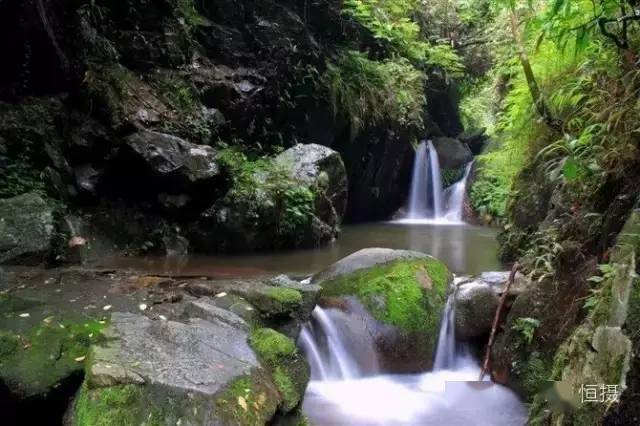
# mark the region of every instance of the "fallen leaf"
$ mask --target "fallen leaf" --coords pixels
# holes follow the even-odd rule
[[[221,298],[221,297],[225,297],[227,294],[226,292],[223,292],[216,294],[216,297]]]
[[[23,313],[18,315],[20,316],[18,317],[25,318],[26,318],[30,316],[30,314],[28,313]]]
[[[74,360],[77,362],[81,362],[85,360],[85,356],[79,356],[81,357],[76,357]]]
[[[105,311],[107,311],[111,309],[112,305],[106,305],[101,308]]]
[[[246,399],[243,397],[238,397],[238,405],[240,405],[246,412],[248,409]]]
[[[54,318],[54,316],[50,316],[43,319],[43,321],[44,323],[49,324]]]

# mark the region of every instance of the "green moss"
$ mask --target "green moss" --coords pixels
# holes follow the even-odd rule
[[[272,374],[273,379],[283,399],[282,408],[284,412],[288,412],[296,407],[299,403],[302,397],[302,394],[295,384],[291,376],[281,367],[276,367]]]
[[[298,290],[287,288],[271,287],[266,290],[266,294],[278,302],[284,305],[291,306],[295,306],[299,305],[302,301],[302,294]]]
[[[149,426],[164,424],[164,417],[161,410],[157,409],[153,404],[149,404],[142,386],[130,384],[105,388],[89,389],[85,383],[79,393],[74,406],[74,424],[78,426],[103,426],[144,424]]]
[[[25,395],[32,395],[44,392],[73,373],[81,371],[83,366],[83,361],[92,342],[99,342],[102,338],[100,331],[104,325],[94,321],[83,324],[69,324],[65,325],[58,323],[45,324],[35,328],[21,336],[3,333],[2,344],[3,348],[0,360],[0,378]]]
[[[259,358],[267,367],[282,399],[280,409],[286,413],[294,409],[300,402],[309,379],[309,367],[299,354],[293,340],[275,330],[267,328],[260,328],[252,331],[249,340],[250,345],[256,352]]]
[[[230,384],[221,394],[216,400],[215,404],[219,416],[225,424],[260,425],[266,424],[272,418],[276,411],[279,399],[275,389],[271,388],[261,373],[257,372],[251,375],[239,378]]]
[[[253,331],[248,339],[251,346],[257,353],[261,359],[268,363],[276,363],[293,356],[297,353],[295,342],[286,336],[270,328],[260,328]]]
[[[19,337],[12,333],[0,330],[0,357],[4,357],[12,355],[18,349],[20,342]]]
[[[451,275],[444,264],[434,259],[420,259],[418,260],[402,260],[354,272],[323,284],[322,297],[331,297],[350,295],[356,295],[378,321],[398,327],[403,331],[433,333],[437,328],[448,285]]]

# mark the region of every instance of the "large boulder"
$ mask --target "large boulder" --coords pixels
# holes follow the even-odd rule
[[[436,345],[441,315],[452,276],[445,265],[433,257],[417,252],[374,248],[361,250],[341,260],[313,278],[313,282],[322,286],[320,304],[335,307],[351,306],[355,302],[364,308],[361,321],[370,323],[369,316],[376,321],[368,328],[379,350],[381,367],[387,371],[402,373],[423,371],[431,367]],[[351,315],[359,315],[360,310],[352,307],[349,311]]]
[[[49,258],[52,252],[52,246],[54,235],[54,208],[39,195],[34,193],[29,193],[7,199],[0,199],[0,264],[38,264],[45,263]]]
[[[275,162],[289,170],[293,178],[314,188],[316,214],[319,219],[333,227],[339,225],[345,212],[347,201],[348,184],[345,166],[339,153],[325,146],[314,144],[298,144],[282,153],[275,158]]]
[[[337,235],[346,204],[347,186],[346,172],[339,154],[327,147],[311,144],[307,145],[296,145],[275,158],[264,161],[250,162],[245,159],[241,160],[242,165],[232,169],[233,183],[227,193],[212,206],[202,212],[199,218],[189,226],[189,239],[199,251],[240,251],[300,247],[315,247],[333,240]]]
[[[138,314],[112,313],[110,327],[103,332],[107,338],[102,344],[93,345],[86,369],[86,377],[68,417],[77,425],[94,425],[100,419],[106,424],[138,424],[146,422],[165,425],[186,424],[266,424],[279,412],[286,415],[298,406],[309,378],[308,366],[297,350],[293,340],[269,328],[251,328],[241,316],[217,306],[209,299],[204,298],[190,303],[185,309],[189,317],[180,322],[161,318],[153,319]]]
[[[473,155],[469,147],[457,139],[446,137],[439,137],[432,141],[435,148],[438,153],[439,164],[442,169],[458,169],[473,160]]]

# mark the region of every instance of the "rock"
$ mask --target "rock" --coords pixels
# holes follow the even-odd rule
[[[487,144],[488,140],[488,137],[485,133],[487,128],[482,128],[478,129],[473,129],[465,131],[457,136],[457,139],[463,143],[468,145],[473,155],[479,155]]]
[[[492,287],[480,281],[474,281],[462,284],[456,289],[455,304],[455,332],[456,338],[467,339],[481,336],[490,333],[494,317],[499,300],[497,295]]]
[[[344,164],[339,153],[325,146],[314,144],[299,144],[286,150],[275,158],[276,163],[288,169],[294,179],[303,182],[312,187],[315,197],[315,216],[321,221],[327,224],[332,228],[338,227],[346,210],[348,183]]]
[[[170,320],[153,320],[137,314],[112,313],[110,328],[105,330],[106,339],[103,345],[94,345],[86,370],[86,379],[72,407],[73,424],[85,425],[94,424],[99,417],[107,424],[136,424],[151,421],[155,424],[264,424],[274,419],[277,410],[286,414],[298,406],[309,378],[308,366],[296,348],[294,341],[272,329],[256,328],[249,335],[249,327],[241,318],[212,304],[210,300],[193,301],[186,309],[187,317],[183,323]]]
[[[279,248],[315,247],[333,240],[337,235],[346,203],[347,186],[345,169],[339,155],[329,148],[313,145],[297,145],[268,162],[259,162],[252,165],[248,174],[245,166],[236,171],[232,166],[230,173],[238,175],[228,192],[212,206],[204,210],[196,221],[189,226],[189,239],[198,250],[211,252],[222,251],[244,251]]]
[[[153,174],[177,185],[187,185],[191,183],[200,183],[210,181],[218,176],[220,172],[216,159],[216,151],[209,146],[193,144],[177,137],[162,133],[143,130],[125,138],[125,146],[129,147],[129,152],[142,161]]]
[[[440,167],[444,169],[458,169],[473,160],[473,154],[467,145],[454,138],[444,137],[436,138],[432,141],[435,148],[438,153]]]
[[[377,249],[364,249],[339,261],[314,277],[313,282],[321,286],[320,303],[340,306],[345,304],[332,302],[334,298],[347,299],[347,306],[355,301],[363,306],[366,315],[361,315],[361,321],[366,321],[370,314],[377,322],[377,326],[369,327],[380,355],[381,367],[386,371],[401,373],[423,371],[431,367],[437,339],[440,319],[452,276],[444,264],[432,257],[421,253],[401,250]],[[352,315],[358,315],[358,309],[348,309]]]
[[[36,193],[28,193],[8,199],[0,199],[0,264],[42,264],[49,260],[52,253],[52,243],[54,236],[54,208]]]
[[[322,271],[313,276],[312,282],[321,286],[323,282],[335,279],[342,276],[364,269],[398,260],[426,259],[431,257],[423,253],[415,251],[390,249],[386,248],[365,248],[341,259]]]

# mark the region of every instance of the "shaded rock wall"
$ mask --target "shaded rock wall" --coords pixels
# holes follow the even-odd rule
[[[131,153],[133,135],[153,131],[184,140],[183,146],[237,147],[254,158],[272,154],[298,143],[317,143],[336,149],[343,158],[349,181],[348,220],[386,219],[403,201],[408,188],[413,154],[411,143],[423,136],[424,130],[394,123],[364,128],[354,139],[344,118],[334,116],[316,77],[324,69],[325,61],[341,48],[368,50],[374,56],[385,55],[385,46],[360,25],[341,15],[339,1],[158,0],[96,1],[9,0],[0,5],[0,36],[14,41],[6,53],[0,84],[0,182],[27,182],[11,190],[16,194],[40,188],[71,205],[93,207],[122,202],[138,211],[174,219],[177,204],[182,211],[178,216],[196,216],[229,190],[233,176],[219,176],[207,184],[205,190],[194,186],[186,189],[175,172],[173,177],[150,175]],[[425,112],[428,133],[454,136],[460,131],[454,88],[436,74],[427,78],[429,111]],[[188,168],[184,159],[177,162]]]

